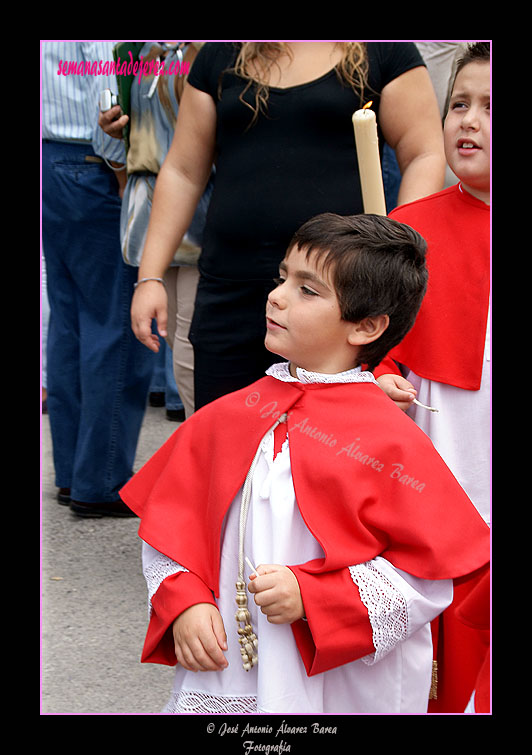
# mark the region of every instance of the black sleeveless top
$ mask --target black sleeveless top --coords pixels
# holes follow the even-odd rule
[[[238,99],[247,82],[226,70],[233,67],[238,51],[239,43],[207,43],[199,51],[188,78],[189,84],[209,94],[215,102],[217,111],[215,184],[207,218],[200,269],[212,277],[236,280],[269,279],[277,274],[279,263],[295,230],[304,222],[316,214],[330,212],[346,215],[363,212],[352,119],[352,113],[371,99],[378,119],[380,93],[385,85],[404,72],[424,64],[414,43],[367,43],[369,65],[368,88],[362,95],[340,82],[335,69],[310,82],[285,89],[270,87],[266,114],[261,113],[255,123],[250,125],[254,113]],[[252,86],[246,95],[247,102],[255,103]],[[378,134],[382,150],[383,138]]]

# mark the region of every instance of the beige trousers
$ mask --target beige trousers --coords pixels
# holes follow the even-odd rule
[[[169,268],[164,277],[168,296],[168,335],[166,340],[173,353],[173,364],[174,374],[179,394],[184,406],[185,416],[189,417],[194,411],[194,358],[193,349],[188,337],[194,307],[199,275],[198,266],[180,266]]]

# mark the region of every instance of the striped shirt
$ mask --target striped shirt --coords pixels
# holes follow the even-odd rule
[[[41,41],[42,65],[42,138],[62,142],[91,143],[95,153],[110,160],[125,163],[125,152],[123,142],[106,135],[98,125],[99,94],[102,89],[109,89],[116,94],[118,90],[115,75],[63,74],[63,63],[80,62],[96,63],[96,71],[100,60],[104,64],[113,60],[113,43],[109,41],[94,42],[58,41]]]

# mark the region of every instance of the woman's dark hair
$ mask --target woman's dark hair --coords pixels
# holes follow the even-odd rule
[[[389,315],[389,326],[378,339],[361,347],[358,357],[360,364],[366,364],[370,370],[375,368],[391,349],[401,341],[413,325],[426,290],[428,275],[425,263],[426,241],[411,227],[386,217],[371,214],[348,216],[324,213],[309,220],[293,235],[287,254],[295,246],[306,253],[307,258],[316,254],[315,260],[324,270],[328,270],[335,287],[342,318],[347,321],[358,322],[366,318],[385,314]]]

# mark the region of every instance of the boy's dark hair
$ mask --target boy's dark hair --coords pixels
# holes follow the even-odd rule
[[[490,62],[490,42],[475,42],[477,43],[470,44],[465,51],[459,58],[456,65],[455,77],[467,64],[475,62]]]
[[[400,342],[413,325],[426,290],[428,275],[425,264],[426,242],[417,232],[408,226],[386,217],[371,214],[348,216],[325,213],[308,220],[294,235],[288,249],[296,246],[305,251],[308,259],[312,253],[324,269],[332,268],[330,275],[335,287],[343,320],[357,322],[369,317],[388,314],[389,326],[376,341],[362,346],[358,355],[358,364],[368,364],[368,369],[374,369],[392,348]]]

